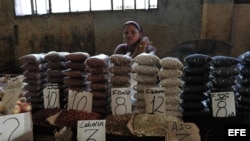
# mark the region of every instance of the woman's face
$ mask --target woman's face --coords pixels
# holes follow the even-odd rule
[[[141,34],[140,32],[134,25],[128,24],[129,25],[125,25],[123,32],[123,35],[124,41],[127,45],[131,45],[135,43],[141,38]]]

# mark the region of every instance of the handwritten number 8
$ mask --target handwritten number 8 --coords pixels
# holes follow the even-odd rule
[[[117,105],[115,107],[115,114],[117,114],[116,110],[117,112],[117,110],[120,106],[124,106],[125,110],[125,113],[127,113],[127,106],[125,105],[126,101],[127,100],[123,97],[117,97],[116,99],[116,103]]]
[[[224,115],[226,118],[227,114],[227,109],[225,108],[226,106],[226,102],[224,101],[219,101],[217,104],[218,109],[216,113],[216,117],[217,115],[218,117],[219,113],[224,113],[226,115]],[[223,112],[223,111],[224,111],[225,112]]]

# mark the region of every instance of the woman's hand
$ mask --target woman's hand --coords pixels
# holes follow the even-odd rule
[[[132,55],[133,58],[138,55],[142,53],[147,51],[147,46],[153,43],[149,40],[149,38],[145,36],[141,38],[141,40],[136,47],[136,48],[133,54]]]
[[[150,44],[153,44],[153,42],[151,42],[147,36],[143,36],[141,39],[141,40],[139,44],[140,44],[139,47],[143,47],[144,45],[144,47]]]

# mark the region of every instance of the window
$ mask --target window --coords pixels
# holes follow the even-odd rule
[[[16,16],[37,15],[49,14],[60,13],[67,13],[82,12],[103,11],[119,11],[124,10],[122,11],[131,10],[146,10],[157,9],[158,7],[158,0],[15,0],[15,12]]]
[[[36,0],[33,4],[33,13],[36,14],[45,14],[49,12],[49,4],[48,0]],[[40,5],[44,5],[40,7],[37,6]],[[25,14],[24,12],[23,14]],[[17,15],[17,12],[16,13]]]

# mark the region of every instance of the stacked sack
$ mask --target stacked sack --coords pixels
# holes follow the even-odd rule
[[[237,94],[235,88],[236,84],[237,86],[237,81],[236,77],[238,76],[239,72],[238,68],[238,63],[240,62],[238,58],[231,57],[227,56],[213,56],[211,61],[210,80],[210,93],[223,92],[234,92],[234,99],[236,107],[237,105]],[[226,117],[229,115],[225,115]]]
[[[90,57],[86,59],[85,63],[86,67],[85,69],[89,74],[87,77],[88,82],[89,80],[89,90],[93,95],[92,112],[95,112],[103,116],[104,116],[110,113],[111,112],[110,103],[110,85],[109,78],[110,76],[109,71],[109,67],[110,59],[108,55],[103,54],[99,54]]]
[[[146,104],[144,98],[144,88],[154,87],[158,87],[159,86],[158,83],[159,64],[160,58],[157,56],[153,54],[147,53],[142,53],[138,55],[133,59],[134,64],[132,66],[132,79],[136,82],[133,86],[133,88],[135,91],[134,95],[133,96],[135,100],[133,103],[134,109],[133,107],[133,112],[138,113],[145,113],[146,109]]]
[[[158,74],[160,82],[159,81],[160,86],[165,88],[165,95],[166,103],[165,101],[166,109],[166,115],[175,117],[180,118],[182,117],[182,111],[180,106],[181,98],[180,100],[180,95],[182,92],[183,81],[182,81],[181,77],[183,74],[182,70],[181,69],[183,68],[183,64],[178,58],[172,57],[164,57],[166,58],[162,58],[160,61],[161,68]]]
[[[246,52],[245,52],[238,57],[240,60],[240,65],[239,63],[238,68],[240,72],[240,73],[237,78],[238,78],[237,92],[238,92],[239,97],[238,102],[239,100],[239,105],[238,109],[240,113],[249,113],[250,111],[250,52],[248,51]]]
[[[183,110],[183,116],[197,115],[201,115],[206,114],[210,111],[208,105],[209,101],[207,91],[208,93],[209,88],[208,84],[210,80],[209,78],[210,68],[210,64],[211,58],[209,55],[201,54],[193,54],[186,56],[184,59],[185,65],[182,70],[183,72],[182,80],[184,81],[183,92],[180,97],[182,98],[181,106]]]
[[[87,78],[88,74],[85,70],[86,67],[84,62],[87,61],[85,60],[91,56],[88,53],[84,52],[72,52],[74,53],[70,53],[65,56],[66,57],[68,61],[65,64],[66,68],[67,68],[64,72],[64,74],[66,77],[64,81],[64,83],[66,86],[67,87],[66,92],[69,90],[77,91],[80,92],[84,91],[88,91],[87,82]]]
[[[111,86],[115,88],[124,87],[130,87],[130,74],[132,70],[131,63],[132,65],[132,58],[130,56],[121,54],[115,54],[110,56],[110,63],[109,72],[111,73],[110,80]]]
[[[64,71],[65,70],[67,69],[65,65],[66,62],[68,61],[66,57],[69,53],[67,52],[61,52],[51,51],[47,53],[44,58],[46,62],[46,84],[57,84],[59,87],[59,92],[60,98],[59,96],[60,102],[60,108],[64,109],[68,108],[67,107],[68,98],[67,100],[68,95],[65,92],[66,86],[65,88],[64,82],[65,78]]]
[[[31,103],[32,107],[32,111],[35,111],[40,110],[44,108],[43,103],[43,85],[45,82],[45,62],[44,58],[45,54],[44,53],[41,53],[37,54],[28,54],[23,56],[19,58],[23,64],[21,66],[22,69],[24,69],[23,76],[24,74],[24,80],[23,78],[24,85],[25,95],[27,102]]]

